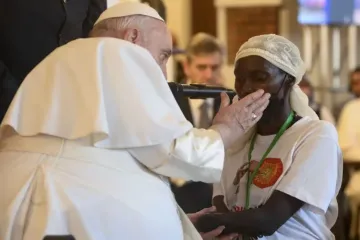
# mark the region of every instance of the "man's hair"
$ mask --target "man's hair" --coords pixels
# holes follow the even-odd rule
[[[352,74],[355,73],[360,73],[360,66],[357,66],[352,72]]]
[[[118,33],[130,27],[134,27],[143,29],[147,26],[145,22],[152,18],[151,17],[140,15],[131,15],[133,16],[128,16],[122,17],[105,19],[94,26],[89,35],[89,37],[117,37]]]
[[[360,66],[358,66],[350,72],[349,77],[349,85],[351,85],[352,79],[354,74],[359,73],[360,73]],[[351,86],[350,87],[351,89]]]
[[[220,53],[222,56],[224,53],[224,49],[222,45],[214,36],[204,33],[197,33],[191,40],[186,50],[186,53],[188,61],[191,61],[192,56],[210,55],[208,54]]]

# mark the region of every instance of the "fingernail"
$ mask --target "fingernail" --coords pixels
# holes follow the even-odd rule
[[[265,96],[266,98],[270,98],[272,96],[268,93],[266,93]]]

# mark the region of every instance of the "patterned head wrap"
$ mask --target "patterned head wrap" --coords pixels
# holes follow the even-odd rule
[[[260,35],[251,38],[241,46],[236,55],[235,62],[240,59],[249,56],[259,56],[265,59],[274,65],[292,76],[296,78],[296,83],[293,87],[290,94],[290,101],[292,109],[300,116],[308,116],[314,119],[319,119],[317,115],[308,104],[308,99],[305,93],[304,94],[298,85],[302,79],[306,71],[305,65],[301,57],[299,49],[290,41],[284,37],[273,34],[266,35]]]

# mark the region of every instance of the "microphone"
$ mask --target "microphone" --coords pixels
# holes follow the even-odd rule
[[[183,97],[187,97],[191,99],[198,99],[215,98],[220,97],[220,93],[223,92],[227,93],[231,101],[236,95],[236,94],[233,90],[222,87],[200,84],[181,84],[173,82],[169,82],[168,84],[172,93],[175,97],[182,95]]]

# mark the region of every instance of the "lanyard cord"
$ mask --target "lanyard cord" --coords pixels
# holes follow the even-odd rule
[[[283,134],[291,124],[293,121],[295,115],[293,111],[291,111],[291,112],[286,120],[282,126],[263,155],[259,163],[253,172],[250,174],[249,170],[247,175],[248,175],[246,192],[246,196],[245,209],[249,209],[250,201],[250,192],[253,181],[261,166],[266,158],[278,141]],[[252,158],[252,152],[253,152],[256,139],[256,132],[252,137],[251,141],[248,156],[248,164],[250,167],[250,162]],[[249,236],[243,236],[243,240],[248,240]],[[250,238],[251,239],[258,239],[256,238]]]
[[[248,172],[248,178],[246,192],[246,198],[245,209],[249,209],[250,201],[250,194],[251,186],[255,177],[264,161],[270,152],[276,144],[280,138],[293,121],[295,115],[293,111],[291,111],[291,112],[284,124],[283,124],[278,132],[274,138],[266,151],[263,155],[259,163],[255,169],[252,173]],[[251,140],[248,157],[248,163],[249,165],[252,157],[252,151],[253,153],[256,138],[256,134],[254,134]]]

